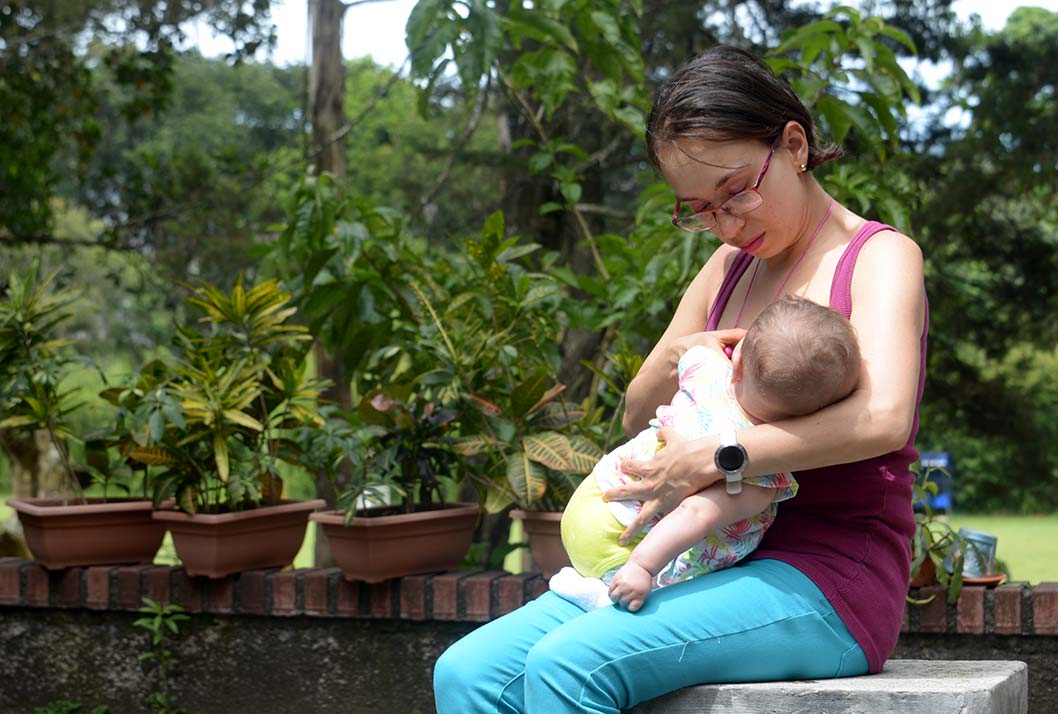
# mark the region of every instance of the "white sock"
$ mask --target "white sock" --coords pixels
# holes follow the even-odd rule
[[[581,575],[574,569],[570,567],[564,567],[549,580],[549,587],[551,591],[578,606],[586,612],[612,605],[607,586],[600,578],[586,577]]]

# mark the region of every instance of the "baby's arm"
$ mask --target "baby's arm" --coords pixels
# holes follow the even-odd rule
[[[668,563],[706,536],[710,532],[763,512],[774,499],[775,489],[744,484],[741,493],[733,495],[727,493],[723,486],[716,484],[685,498],[675,510],[664,517],[651,529],[633,551],[628,562],[618,570],[611,583],[609,592],[612,600],[634,612],[640,609],[651,589],[655,578]]]

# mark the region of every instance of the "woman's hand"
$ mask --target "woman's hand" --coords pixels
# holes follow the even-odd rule
[[[650,572],[634,562],[630,560],[617,571],[609,587],[609,595],[614,604],[620,607],[626,607],[631,613],[639,610],[652,589],[653,577]]]
[[[649,461],[623,459],[619,468],[627,474],[637,476],[638,480],[608,490],[603,494],[605,501],[638,500],[643,502],[641,510],[620,536],[619,542],[624,545],[631,541],[656,515],[670,513],[688,496],[701,490],[720,478],[711,457],[719,443],[717,436],[707,436],[692,441],[669,427],[662,427],[657,434],[657,439],[665,444]],[[708,459],[700,456],[707,453]]]
[[[692,333],[674,340],[669,344],[666,352],[672,375],[676,376],[679,361],[690,348],[697,345],[701,345],[713,350],[730,358],[733,348],[746,335],[746,330],[739,328],[731,329]]]

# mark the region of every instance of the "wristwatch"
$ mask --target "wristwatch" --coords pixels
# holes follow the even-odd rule
[[[735,430],[730,428],[726,428],[720,431],[720,444],[715,453],[714,460],[719,471],[725,477],[726,485],[727,494],[739,494],[742,490],[742,475],[748,462],[748,455],[744,447],[738,443]]]

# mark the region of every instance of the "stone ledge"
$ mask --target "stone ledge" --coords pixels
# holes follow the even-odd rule
[[[843,679],[793,682],[711,685],[692,687],[643,703],[631,710],[628,714],[759,714],[763,712],[812,712],[836,714],[1025,714],[1028,710],[1028,684],[1026,663],[1018,661],[958,661],[890,660],[881,674]]]
[[[192,612],[269,616],[335,617],[423,621],[486,622],[514,610],[547,590],[547,581],[537,573],[511,574],[498,571],[466,571],[411,576],[372,584],[344,580],[337,568],[285,570],[268,569],[249,571],[217,580],[188,576],[182,568],[167,566],[96,566],[49,571],[34,561],[0,557],[0,606],[123,611],[135,611],[144,596],[166,604],[177,603]],[[912,590],[913,599],[934,599],[923,605],[907,605],[901,633],[1055,636],[1058,632],[1058,583],[1029,584],[1013,583],[994,588],[964,586],[957,603],[948,605],[939,586]]]

